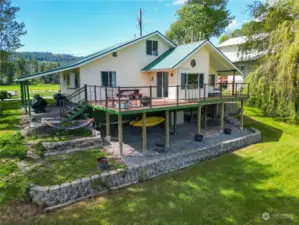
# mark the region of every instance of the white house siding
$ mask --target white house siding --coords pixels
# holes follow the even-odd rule
[[[116,71],[116,86],[130,87],[131,86],[148,86],[151,78],[148,73],[141,73],[140,70],[150,63],[162,54],[166,52],[171,46],[167,44],[157,35],[138,42],[134,44],[117,51],[117,57],[112,57],[112,52],[106,56],[95,61],[80,67],[80,82],[81,88],[84,84],[91,85],[96,85],[101,86],[101,71]],[[146,40],[158,40],[158,56],[146,55]],[[139,91],[148,96],[148,89],[142,89]],[[97,92],[97,99],[99,95],[100,97],[99,89],[98,87]],[[92,101],[94,95],[92,92],[90,95]],[[104,88],[102,90],[101,96],[104,96]]]
[[[208,81],[208,78],[210,70],[210,54],[208,50],[204,47],[197,52],[188,58],[183,64],[178,67],[177,72],[177,77],[176,81],[178,85],[181,85],[181,74],[184,73],[196,73],[198,74],[203,73],[204,75],[204,81],[205,85]],[[199,89],[189,89],[185,91],[185,90],[180,88],[180,90],[179,95],[181,99],[185,98],[185,94],[186,94],[188,98],[195,97],[199,97],[199,93]],[[196,65],[195,67],[191,67],[191,62],[192,58],[196,60]],[[203,97],[204,95],[204,90],[202,87],[200,90],[201,91],[200,96]],[[206,93],[206,96],[208,96],[208,93]]]

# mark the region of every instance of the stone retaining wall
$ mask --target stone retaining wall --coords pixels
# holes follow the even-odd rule
[[[92,137],[87,137],[73,140],[58,142],[42,142],[43,146],[45,147],[46,151],[44,155],[45,157],[50,156],[62,154],[67,154],[72,152],[89,150],[89,149],[102,147],[104,145],[103,144],[100,132],[92,128],[90,128],[92,132]]]
[[[232,151],[261,141],[261,134],[257,129],[249,128],[253,133],[240,138],[222,142],[209,147],[203,147],[182,152],[165,155],[161,154],[161,157],[153,160],[146,161],[140,164],[132,166],[126,169],[120,169],[102,173],[102,174],[84,178],[58,185],[47,187],[42,187],[37,185],[33,185],[30,190],[30,196],[32,197],[32,201],[46,210],[49,210],[64,206],[75,202],[107,192],[112,189],[117,189],[167,173],[173,171],[187,167],[195,163],[215,157],[224,153]]]

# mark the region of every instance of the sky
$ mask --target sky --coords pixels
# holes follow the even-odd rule
[[[21,8],[17,15],[17,20],[24,22],[26,26],[27,34],[21,38],[23,45],[18,51],[34,51],[71,54],[81,56],[90,54],[115,44],[132,39],[139,36],[139,31],[137,27],[137,19],[141,7],[143,11],[143,35],[158,30],[164,34],[176,19],[176,12],[183,4],[185,0],[84,0],[12,0],[13,5]],[[240,27],[244,22],[248,21],[250,17],[246,6],[254,0],[229,0],[228,7],[231,13],[235,18],[232,22],[226,29],[231,30]],[[214,44],[218,44],[218,38],[211,38]]]

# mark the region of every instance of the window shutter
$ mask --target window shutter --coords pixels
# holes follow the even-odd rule
[[[148,55],[152,55],[152,41],[151,40],[147,40],[146,43],[146,54]]]
[[[153,41],[153,55],[157,56],[158,54],[158,41]]]
[[[203,88],[204,86],[204,74],[200,73],[202,74],[199,74],[199,82],[200,88]]]
[[[185,89],[185,85],[186,85],[187,78],[185,73],[181,73],[181,89]]]

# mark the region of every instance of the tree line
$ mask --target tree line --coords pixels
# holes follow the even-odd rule
[[[9,58],[5,63],[2,63],[0,78],[0,84],[5,85],[14,83],[14,80],[24,75],[28,75],[51,70],[56,68],[64,64],[72,61],[78,59],[78,57],[66,54],[55,54],[47,52],[17,52],[9,54]],[[59,84],[59,74],[54,74],[56,75],[46,76],[34,79],[32,82],[37,83],[44,83]]]

